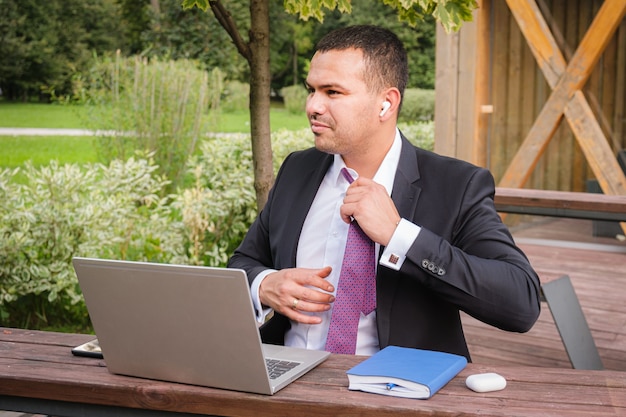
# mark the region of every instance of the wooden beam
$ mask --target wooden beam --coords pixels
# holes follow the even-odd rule
[[[527,41],[529,46],[535,57],[538,65],[551,88],[554,88],[559,79],[564,72],[567,64],[557,42],[551,32],[549,27],[542,14],[540,9],[534,1],[520,0],[507,0],[510,9]]]
[[[606,140],[599,142],[597,138],[604,138],[602,130],[598,123],[593,123],[594,119],[594,115],[589,105],[585,99],[581,91],[577,91],[574,96],[568,103],[565,109],[565,114],[571,128],[575,132],[580,146],[590,166],[596,177],[601,188],[605,194],[614,195],[626,195],[626,178],[609,144]]]

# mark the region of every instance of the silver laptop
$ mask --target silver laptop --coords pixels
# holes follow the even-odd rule
[[[326,359],[328,352],[262,344],[258,330],[246,275],[244,270],[81,258],[75,257],[73,263],[92,323],[108,369],[111,373],[226,389],[272,395]],[[278,371],[268,371],[268,362],[278,362]]]

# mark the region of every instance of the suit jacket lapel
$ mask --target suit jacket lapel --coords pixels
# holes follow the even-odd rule
[[[392,198],[400,216],[414,222],[417,202],[421,189],[417,184],[420,175],[417,162],[417,157],[414,146],[402,135],[402,147],[394,182],[392,193]],[[397,280],[390,277],[380,277],[381,268],[379,266],[377,277],[377,322],[379,341],[381,347],[387,346],[390,335],[390,329],[391,309],[396,292]],[[381,247],[380,254],[385,250]]]
[[[414,218],[417,202],[421,189],[416,183],[420,179],[420,175],[415,148],[402,134],[402,146],[401,153],[396,173],[391,197],[401,217],[411,220]]]

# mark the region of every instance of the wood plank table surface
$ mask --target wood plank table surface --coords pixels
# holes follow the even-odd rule
[[[63,416],[190,415],[194,414],[261,417],[266,416],[435,416],[615,416],[626,415],[626,373],[618,371],[596,371],[518,366],[498,366],[471,364],[429,400],[405,399],[347,390],[346,370],[365,358],[351,355],[333,355],[324,363],[273,396],[252,394],[114,375],[109,373],[103,360],[72,356],[70,348],[89,340],[94,336],[0,328],[0,409]],[[504,390],[490,393],[476,393],[465,387],[464,381],[469,374],[495,371],[507,378],[508,384]]]

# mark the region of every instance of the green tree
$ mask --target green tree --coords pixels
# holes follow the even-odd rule
[[[0,47],[0,86],[4,96],[10,99],[26,99],[29,94],[38,93],[40,85],[39,80],[45,80],[49,82],[57,78],[62,70],[61,58],[54,53],[58,43],[55,24],[55,20],[47,17],[59,15],[55,2],[47,2],[41,3],[34,0],[19,1],[15,0],[3,0],[0,4],[4,17],[0,19],[1,36]]]
[[[142,52],[144,48],[142,37],[143,33],[150,29],[150,0],[116,0],[120,8],[120,15],[122,20],[125,43],[124,51],[130,54],[137,54]]]
[[[310,54],[315,42],[314,37],[316,27],[321,25],[316,21],[303,22],[295,16],[287,14],[280,2],[271,2],[272,7],[270,11],[272,24],[270,29],[271,33],[271,50],[270,62],[272,77],[272,88],[277,91],[288,85],[302,85],[305,76]]]
[[[230,36],[238,51],[246,60],[250,68],[250,108],[251,134],[256,195],[259,210],[265,205],[270,188],[273,183],[272,155],[269,116],[271,83],[270,60],[270,0],[249,0],[250,22],[247,40],[243,38],[242,33],[222,0],[181,0],[184,8],[198,7],[203,10],[210,9],[220,24]],[[475,0],[382,0],[385,4],[397,11],[399,18],[413,24],[430,14],[448,30],[457,30],[463,21],[472,20],[472,10],[478,6]],[[337,9],[343,13],[351,13],[351,0],[284,0],[285,9],[290,13],[296,14],[305,20],[312,17],[321,21],[324,17],[324,11]]]
[[[242,81],[247,79],[249,70],[245,60],[237,51],[226,32],[222,30],[218,22],[208,14],[198,9],[183,10],[180,5],[180,0],[160,0],[158,11],[151,7],[148,14],[150,21],[149,26],[145,28],[141,34],[143,53],[149,56],[155,56],[165,59],[192,59],[198,61],[207,69],[219,68],[228,75],[229,79],[236,79]],[[249,19],[249,13],[244,0],[232,0],[228,4],[238,27],[245,32]]]
[[[158,10],[148,4],[148,0],[144,0],[144,10],[136,7],[133,13],[140,19],[145,13],[149,18],[148,25],[143,27],[140,34],[140,50],[142,55],[155,56],[165,59],[195,59],[209,70],[218,68],[226,74],[229,81],[248,82],[250,77],[250,67],[245,59],[238,51],[227,32],[223,30],[216,18],[197,8],[182,10],[180,0],[160,0]],[[269,3],[270,20],[272,24],[270,28],[270,69],[272,76],[272,89],[277,92],[286,84],[301,83],[306,61],[303,57],[311,50],[313,43],[311,36],[314,25],[319,23],[313,21],[303,22],[295,16],[286,13],[282,4],[275,1]],[[240,33],[247,33],[250,25],[249,0],[228,0],[224,2],[233,21]],[[123,0],[124,4],[128,3],[137,4],[135,0]],[[128,19],[132,21],[132,15],[129,11]]]
[[[44,98],[51,92],[66,93],[70,91],[71,78],[76,71],[86,68],[93,52],[100,52],[114,48],[120,43],[117,8],[113,0],[49,0],[44,2],[33,0],[0,0],[0,81],[0,87],[4,96],[11,100],[25,100],[34,95]]]

